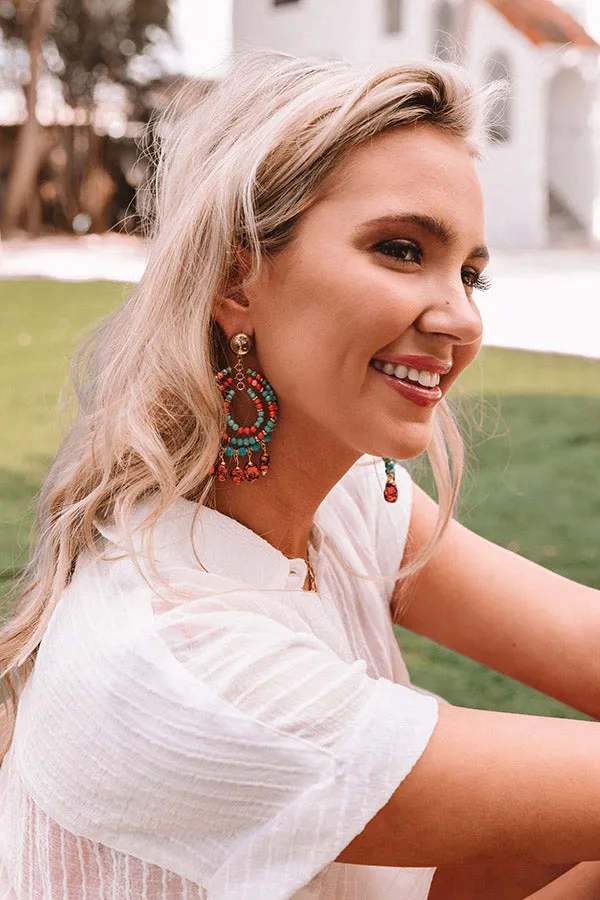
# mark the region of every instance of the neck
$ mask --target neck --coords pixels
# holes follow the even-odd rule
[[[319,441],[319,447],[304,451],[298,449],[303,444],[279,427],[269,447],[271,462],[267,475],[251,484],[243,483],[236,485],[228,481],[221,483],[215,481],[214,504],[218,511],[233,518],[256,533],[289,558],[306,558],[310,533],[317,508],[336,483],[360,456],[358,452],[325,445],[325,441]]]

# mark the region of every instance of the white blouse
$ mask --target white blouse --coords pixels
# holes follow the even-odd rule
[[[331,491],[317,511],[309,551],[320,593],[302,591],[307,563],[286,557],[258,535],[217,511],[179,499],[162,515],[152,535],[142,528],[132,538],[141,560],[138,568],[127,550],[128,541],[113,528],[102,527],[104,558],[82,558],[52,617],[21,699],[13,742],[0,771],[0,900],[366,900],[424,900],[435,869],[372,867],[335,863],[336,857],[387,802],[423,752],[437,722],[438,699],[411,686],[393,631],[390,610],[392,583],[363,580],[346,569],[367,575],[395,572],[404,552],[413,487],[408,472],[397,466],[398,503],[383,501],[384,471],[382,461],[364,456]],[[156,568],[147,559],[148,540],[152,540]],[[141,524],[149,505],[136,509],[136,521]]]

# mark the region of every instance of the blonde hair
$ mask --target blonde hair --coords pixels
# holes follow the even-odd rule
[[[125,530],[133,506],[144,496],[156,496],[155,519],[179,496],[206,503],[211,483],[210,470],[217,456],[225,422],[223,404],[214,379],[219,353],[212,314],[214,305],[231,276],[239,247],[248,251],[256,272],[266,254],[273,254],[293,238],[295,222],[316,199],[324,181],[348,151],[387,129],[427,122],[467,142],[474,157],[479,155],[483,106],[463,71],[441,62],[400,65],[373,73],[341,62],[295,58],[273,52],[253,52],[239,58],[229,74],[208,95],[186,88],[158,124],[161,144],[148,214],[151,239],[146,269],[127,301],[101,324],[76,357],[72,376],[78,403],[78,417],[58,451],[39,497],[33,553],[15,592],[12,615],[0,630],[0,662],[4,699],[1,724],[0,761],[11,744],[20,693],[32,669],[48,622],[82,552],[94,549],[97,536],[93,522],[112,518]],[[461,477],[464,447],[451,414],[444,402],[437,409],[434,438],[428,451],[437,485],[440,514],[434,536],[418,557],[399,573],[401,579],[417,572],[431,555],[452,514]]]

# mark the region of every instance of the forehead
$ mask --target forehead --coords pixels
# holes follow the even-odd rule
[[[370,218],[409,210],[447,221],[455,230],[476,241],[482,240],[484,228],[483,196],[474,161],[466,143],[434,126],[424,124],[390,130],[351,150],[330,176],[318,203],[326,211],[356,218]]]

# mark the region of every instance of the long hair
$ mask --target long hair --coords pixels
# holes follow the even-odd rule
[[[275,253],[293,238],[296,221],[315,202],[325,179],[351,149],[387,130],[426,122],[465,141],[474,157],[479,157],[485,104],[462,70],[443,63],[404,64],[374,72],[336,61],[295,58],[274,52],[252,52],[240,57],[227,76],[207,94],[186,88],[156,126],[160,144],[148,211],[150,240],[147,268],[126,302],[102,323],[76,356],[72,374],[79,414],[59,449],[40,493],[30,561],[16,588],[10,617],[0,630],[0,672],[4,698],[0,723],[0,762],[12,743],[19,697],[34,664],[38,648],[62,591],[70,582],[79,555],[96,547],[95,521],[113,520],[125,529],[132,509],[141,498],[153,495],[155,520],[179,496],[206,503],[225,421],[223,403],[214,378],[220,352],[212,312],[234,269],[239,248],[246,250],[256,273],[266,255]],[[434,436],[428,452],[437,486],[440,515],[434,535],[419,557],[398,573],[400,578],[413,574],[427,561],[452,514],[461,478],[464,447],[451,414],[443,402],[436,411]]]

